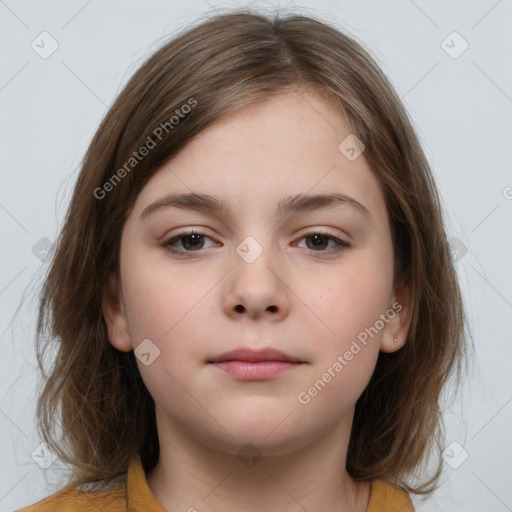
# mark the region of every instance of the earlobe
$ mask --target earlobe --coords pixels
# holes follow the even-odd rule
[[[129,335],[128,326],[125,313],[122,302],[118,281],[114,274],[111,274],[103,294],[102,312],[107,328],[109,342],[117,349],[124,352],[128,352],[133,349],[131,339]]]
[[[384,329],[381,340],[380,349],[383,352],[392,353],[402,348],[406,343],[412,319],[412,314],[414,307],[414,292],[408,284],[403,284],[396,290],[386,315],[388,317],[388,321]]]

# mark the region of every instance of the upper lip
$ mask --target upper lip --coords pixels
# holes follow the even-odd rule
[[[261,361],[276,361],[299,362],[303,362],[298,359],[281,351],[271,348],[266,348],[259,350],[254,350],[247,348],[237,348],[237,349],[226,352],[219,355],[208,360],[209,363],[215,363],[234,360],[258,362]]]

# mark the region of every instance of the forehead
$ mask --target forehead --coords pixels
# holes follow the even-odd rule
[[[284,197],[300,194],[321,194],[336,193],[348,195],[364,205],[378,216],[383,214],[384,203],[380,187],[363,154],[352,161],[338,147],[352,132],[342,113],[326,96],[313,91],[288,91],[269,98],[222,118],[202,131],[153,175],[139,195],[134,210],[140,215],[149,204],[171,192],[185,194],[190,193],[207,194],[218,197],[240,212],[249,209],[274,211]]]

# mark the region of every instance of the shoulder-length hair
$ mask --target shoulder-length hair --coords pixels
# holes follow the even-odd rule
[[[161,47],[135,72],[106,114],[87,150],[41,295],[36,338],[37,358],[46,381],[37,403],[38,427],[43,437],[72,468],[67,485],[108,487],[125,472],[132,456],[140,455],[146,473],[155,466],[159,455],[154,403],[140,376],[133,352],[120,352],[110,344],[102,311],[103,298],[110,273],[119,276],[119,255],[121,230],[137,196],[152,175],[202,130],[229,113],[291,88],[312,87],[331,98],[365,147],[364,156],[382,188],[390,218],[394,251],[394,285],[408,282],[415,292],[411,325],[406,345],[395,353],[380,353],[374,374],[356,405],[346,464],[349,474],[357,480],[384,479],[400,484],[416,494],[434,491],[443,465],[439,453],[444,438],[440,395],[451,374],[460,377],[465,347],[465,313],[444,226],[440,202],[429,165],[401,101],[379,67],[358,42],[327,23],[305,15],[267,15],[248,10],[237,10],[207,18]],[[407,478],[424,465],[433,452],[438,462],[432,477],[411,486]],[[48,376],[44,370],[44,357],[47,347],[58,348]]]

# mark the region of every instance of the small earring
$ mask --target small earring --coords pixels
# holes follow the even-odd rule
[[[398,342],[398,341],[395,337],[394,339],[394,343],[397,344]]]

